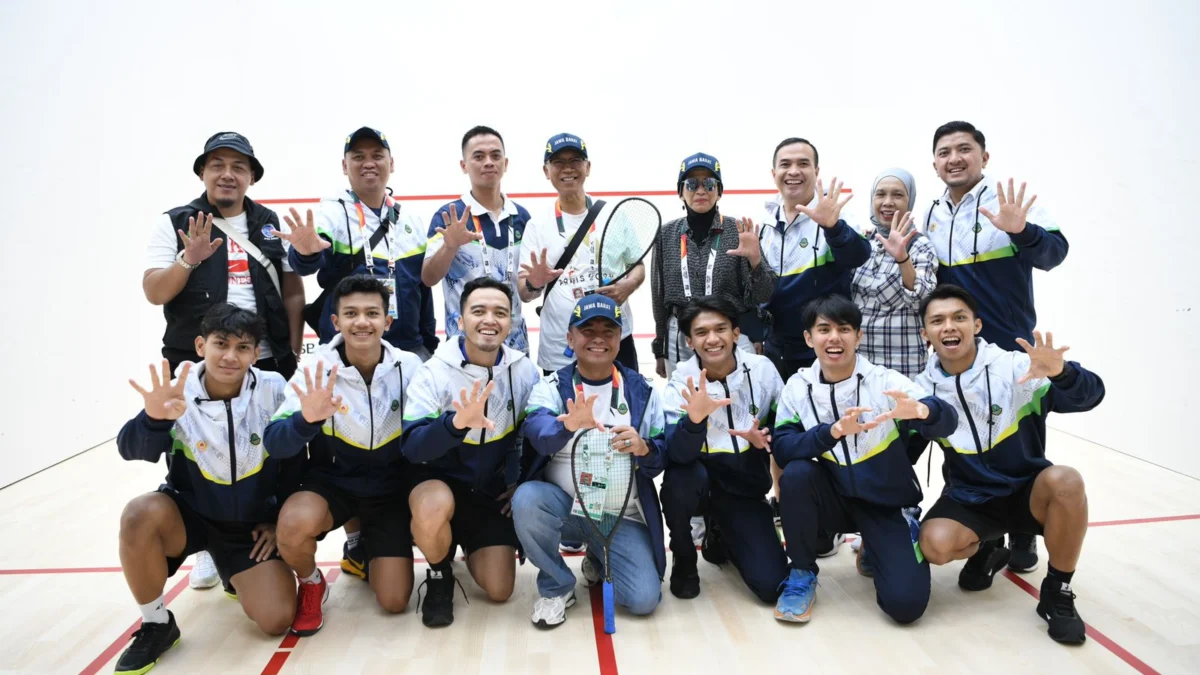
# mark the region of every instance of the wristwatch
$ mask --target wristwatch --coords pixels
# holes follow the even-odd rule
[[[191,264],[185,261],[184,258],[185,250],[180,250],[175,259],[176,263],[186,269],[191,270],[197,268],[200,264]]]
[[[542,291],[544,287],[533,287],[527,277],[524,282],[526,288],[528,292],[534,293]]]

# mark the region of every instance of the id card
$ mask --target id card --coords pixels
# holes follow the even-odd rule
[[[571,514],[599,521],[604,517],[608,492],[608,477],[613,459],[613,450],[601,453],[581,453],[576,459],[575,469],[578,473],[577,478],[577,497],[572,503]],[[587,512],[581,507],[581,502],[586,505]]]

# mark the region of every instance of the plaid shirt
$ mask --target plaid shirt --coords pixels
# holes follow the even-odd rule
[[[914,239],[908,250],[916,271],[914,290],[910,291],[903,286],[899,265],[877,240],[871,239],[872,253],[868,261],[856,270],[853,279],[853,300],[862,311],[864,338],[857,351],[871,362],[897,371],[912,379],[924,370],[928,356],[928,348],[920,334],[921,322],[918,313],[921,300],[936,287],[937,260],[930,241],[922,233]]]

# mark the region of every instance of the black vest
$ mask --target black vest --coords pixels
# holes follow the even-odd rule
[[[201,322],[206,312],[215,304],[228,301],[228,255],[226,243],[192,271],[186,284],[176,297],[163,306],[167,325],[163,337],[163,355],[169,359],[195,360],[195,338],[201,335]],[[266,339],[277,362],[284,363],[295,359],[290,344],[290,329],[286,308],[267,271],[254,256],[248,255],[250,272],[258,313],[266,323]],[[287,254],[279,238],[268,239],[261,230],[268,225],[279,230],[278,217],[273,211],[244,197],[244,209],[247,216],[248,237],[271,262],[282,284],[283,278],[282,265]],[[187,205],[175,208],[167,212],[175,229],[187,232],[189,218],[199,213],[220,215],[203,194]],[[214,224],[209,239],[222,238],[227,242],[229,237]],[[183,242],[176,237],[177,251],[183,249]]]

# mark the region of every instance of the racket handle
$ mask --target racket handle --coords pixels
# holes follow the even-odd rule
[[[602,591],[603,598],[604,628],[606,634],[611,634],[615,633],[615,609],[613,585],[608,581],[604,581]]]

